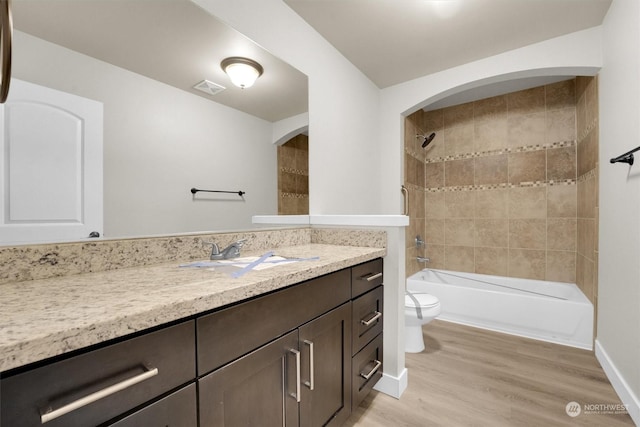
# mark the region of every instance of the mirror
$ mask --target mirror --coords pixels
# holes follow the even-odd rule
[[[277,147],[273,144],[275,128],[281,129],[283,123],[298,123],[308,112],[307,76],[285,63],[188,0],[13,0],[14,33],[13,78],[15,78],[103,103],[103,212],[104,218],[103,237],[116,238],[207,231],[245,230],[251,227],[252,214],[277,214]],[[265,70],[253,87],[244,90],[233,86],[219,65],[222,59],[234,56],[247,57],[261,64]],[[190,193],[192,187],[215,190],[241,191],[247,194]],[[224,90],[212,95],[198,90],[194,86],[214,87],[203,80],[224,86]]]

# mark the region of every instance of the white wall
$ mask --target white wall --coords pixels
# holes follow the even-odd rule
[[[13,75],[17,78],[99,101],[104,103],[104,237],[114,237],[211,230],[232,230],[252,228],[251,217],[254,213],[277,214],[277,148],[272,144],[273,132],[271,123],[89,57],[16,31],[13,67]],[[198,195],[195,201],[189,190],[193,187],[218,190],[246,191],[244,200],[236,195]]]
[[[632,406],[630,411],[636,423],[640,424],[640,185],[640,156],[636,156],[636,164],[630,167],[625,164],[611,164],[607,161],[640,145],[640,3],[636,0],[614,0],[603,24],[604,66],[599,76],[600,124],[599,204],[600,208],[598,282],[599,280],[597,343],[598,356],[623,399]]]
[[[309,176],[310,214],[374,214],[380,212],[377,178],[381,172],[379,168],[380,158],[376,145],[379,89],[281,0],[194,0],[194,1],[274,54],[309,76]]]

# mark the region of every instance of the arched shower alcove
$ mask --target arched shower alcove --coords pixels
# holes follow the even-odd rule
[[[426,267],[504,276],[576,283],[595,305],[597,291],[597,201],[598,111],[597,76],[579,76],[580,69],[575,73],[552,74],[548,72],[517,78],[497,77],[446,90],[418,104],[404,118],[404,185],[409,191],[411,203],[406,239],[406,276]],[[437,135],[426,148],[421,147],[425,137],[433,132]],[[415,238],[418,234],[425,240],[426,248],[415,247]],[[431,259],[428,264],[418,261],[418,257]]]
[[[308,181],[309,177],[308,156],[309,115],[308,112],[282,120],[273,124],[273,143],[277,148],[278,215],[309,215],[309,188]]]

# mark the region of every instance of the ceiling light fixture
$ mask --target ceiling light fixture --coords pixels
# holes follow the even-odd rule
[[[229,76],[234,85],[243,89],[251,87],[259,76],[263,73],[263,67],[257,62],[247,58],[241,57],[230,57],[225,59],[221,63],[221,67]]]

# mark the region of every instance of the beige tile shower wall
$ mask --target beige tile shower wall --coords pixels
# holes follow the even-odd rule
[[[278,215],[305,215],[309,213],[308,159],[308,136],[301,134],[294,137],[278,148],[277,156],[278,166]]]
[[[577,107],[577,182],[577,240],[576,283],[593,303],[597,305],[598,285],[597,280],[598,258],[598,136],[598,94],[597,77],[578,77],[576,81]]]
[[[422,233],[428,245],[425,255],[430,258],[429,267],[507,276],[567,282],[575,282],[578,220],[576,132],[576,79],[557,83],[433,111],[416,113],[407,119],[406,162],[414,162],[408,151],[412,126],[420,133],[438,132],[435,141],[424,151],[424,228]],[[410,251],[416,229],[420,230],[421,219],[412,217],[407,243],[408,273],[416,270]],[[407,168],[409,184],[420,179],[409,175],[417,166]]]

